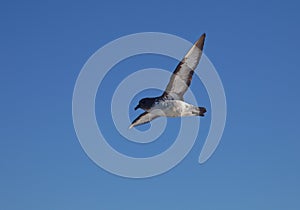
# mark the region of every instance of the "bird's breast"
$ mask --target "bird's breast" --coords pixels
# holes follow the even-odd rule
[[[160,101],[155,103],[153,107],[152,107],[150,111],[153,112],[154,112],[159,115],[162,116],[174,117],[181,116],[182,110],[181,104],[176,103],[176,100],[167,100],[163,101]]]

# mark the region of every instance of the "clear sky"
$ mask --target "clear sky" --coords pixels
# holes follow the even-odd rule
[[[79,209],[209,209],[251,210],[255,209],[290,210],[299,209],[300,183],[299,123],[300,113],[299,86],[300,6],[298,1],[112,1],[4,1],[0,2],[1,62],[0,92],[1,97],[0,124],[0,210]],[[199,152],[203,145],[209,122],[209,115],[200,122],[204,127],[191,151],[183,161],[172,170],[160,176],[138,180],[119,177],[106,172],[91,161],[81,147],[74,130],[72,119],[72,95],[77,76],[87,59],[98,49],[109,42],[124,35],[148,31],[170,33],[194,42],[203,32],[207,34],[205,52],[215,66],[223,82],[227,99],[228,111],[226,128],[220,144],[213,156],[203,166],[197,163]],[[135,57],[124,62],[124,66],[133,66],[129,73],[140,68],[159,67],[173,71],[177,61],[150,56],[148,61],[146,57]],[[118,141],[109,143],[128,154],[143,155],[143,147],[133,147],[120,139],[116,131],[111,128],[111,132],[106,133]],[[166,149],[172,142],[159,141],[146,149],[147,155]],[[114,76],[119,67],[117,65],[107,77],[103,85],[115,84]],[[98,106],[108,107],[109,103],[105,98],[111,97],[109,90],[102,100],[97,97]],[[193,80],[191,88],[201,88],[201,80]],[[202,86],[203,104],[208,104],[207,96]],[[147,96],[148,92],[141,92],[134,100]],[[147,66],[153,58],[159,65]],[[130,110],[130,115],[133,119],[138,113]],[[110,116],[106,116],[108,125],[112,125]],[[118,79],[128,74],[121,74]]]

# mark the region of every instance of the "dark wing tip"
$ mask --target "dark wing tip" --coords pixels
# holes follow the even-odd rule
[[[206,33],[203,33],[200,38],[196,41],[195,45],[202,51],[203,50],[204,42],[206,37]]]

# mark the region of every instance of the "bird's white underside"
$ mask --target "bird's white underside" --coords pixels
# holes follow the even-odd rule
[[[159,116],[172,117],[191,116],[196,116],[193,113],[197,112],[198,107],[192,105],[180,100],[166,100],[159,103],[156,103],[154,107],[153,107],[147,112],[150,112],[154,114]]]

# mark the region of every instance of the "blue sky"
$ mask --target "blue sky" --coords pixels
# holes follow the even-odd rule
[[[173,1],[154,1],[137,1],[120,2],[114,1],[54,1],[50,2],[34,1],[2,1],[0,8],[1,37],[0,41],[1,65],[0,90],[1,94],[0,171],[0,209],[154,209],[232,209],[299,209],[300,182],[299,127],[299,76],[300,18],[298,1],[188,1],[177,3]],[[119,177],[111,174],[100,168],[90,160],[81,147],[74,131],[72,119],[72,95],[76,79],[83,65],[96,50],[107,43],[124,35],[147,31],[154,31],[174,34],[193,42],[204,32],[208,33],[204,51],[215,66],[223,82],[226,94],[228,107],[228,118],[224,134],[216,153],[203,165],[197,164],[198,156],[207,132],[205,124],[209,124],[209,116],[201,122],[204,128],[192,150],[184,160],[172,170],[160,176],[138,180]],[[175,60],[158,58],[148,58],[157,60],[159,66],[172,71],[176,64]],[[148,66],[145,58],[134,58],[123,65],[135,68]],[[132,148],[119,140],[124,152],[130,153]],[[200,81],[194,80],[191,88],[201,88]],[[162,142],[162,148],[166,148],[171,142]],[[113,75],[107,79],[106,84],[113,82]],[[117,139],[117,133],[112,131],[111,137]],[[139,98],[146,96],[147,92],[139,94]],[[154,152],[159,146],[146,151]],[[104,100],[103,107],[110,103]],[[119,142],[112,142],[117,148]]]

